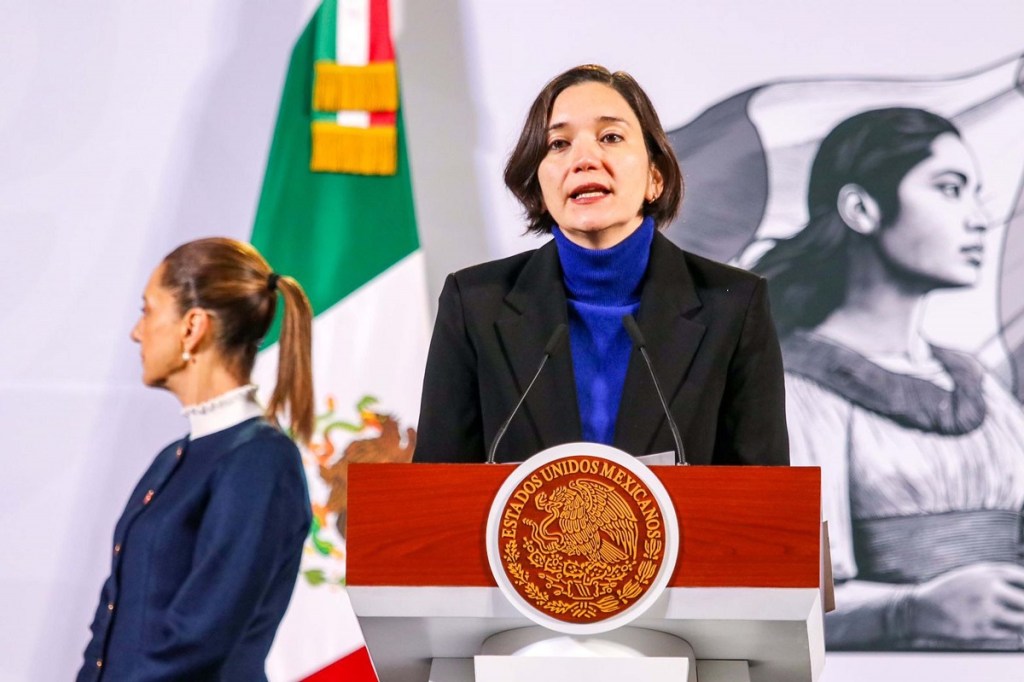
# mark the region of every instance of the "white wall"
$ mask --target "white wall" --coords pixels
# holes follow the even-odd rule
[[[86,3],[45,1],[3,3],[0,14],[0,287],[6,305],[0,308],[0,513],[2,517],[0,573],[0,679],[21,682],[71,679],[78,664],[102,581],[109,568],[109,544],[114,523],[134,483],[159,447],[185,430],[172,397],[140,387],[137,348],[128,339],[149,270],[175,245],[200,235],[224,234],[245,238],[249,233],[288,53],[310,10],[299,3],[245,2],[168,3],[106,0]]]

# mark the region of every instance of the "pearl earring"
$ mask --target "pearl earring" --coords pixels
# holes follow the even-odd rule
[[[192,359],[192,356],[190,352],[186,350],[184,350],[181,355],[182,360],[187,363],[188,362]]]

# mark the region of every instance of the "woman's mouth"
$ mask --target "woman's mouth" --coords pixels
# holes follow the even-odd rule
[[[961,252],[965,255],[967,261],[971,266],[980,267],[983,263],[984,247],[981,245],[969,245],[961,248]]]
[[[589,184],[574,189],[570,194],[570,198],[573,202],[584,203],[588,203],[602,198],[610,194],[610,190],[600,185],[594,184]]]

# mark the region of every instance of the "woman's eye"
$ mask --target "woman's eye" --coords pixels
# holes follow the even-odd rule
[[[563,139],[555,139],[548,142],[548,149],[551,151],[557,151],[565,148],[568,146],[568,142]]]
[[[962,189],[960,185],[951,183],[944,183],[937,186],[938,190],[945,196],[949,198],[959,198],[961,194]]]
[[[605,142],[612,143],[621,142],[623,139],[622,135],[615,133],[610,132],[603,135],[601,139]]]

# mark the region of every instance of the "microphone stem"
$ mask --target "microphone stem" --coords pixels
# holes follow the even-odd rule
[[[520,408],[535,382],[536,382],[551,353],[545,353],[533,377],[527,387],[523,392],[508,419],[502,424],[493,441],[487,459],[487,464],[494,464],[498,445],[508,428],[513,418]]]
[[[688,465],[685,459],[681,436],[675,421],[672,417],[667,403],[653,369],[653,365],[645,347],[639,345],[639,350],[647,365],[659,400],[665,413],[676,448],[676,465]]]
[[[497,448],[499,443],[522,404],[535,383],[549,358],[555,353],[563,338],[568,332],[568,327],[564,322],[557,326],[546,344],[541,362],[528,385],[521,395],[512,412],[498,430],[489,450],[487,464],[494,464]]]

